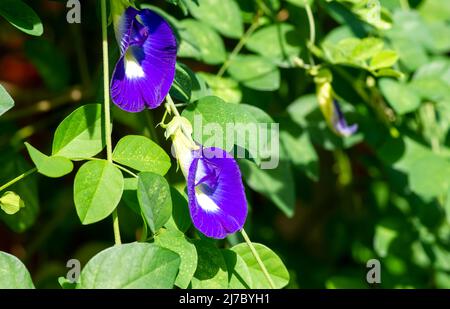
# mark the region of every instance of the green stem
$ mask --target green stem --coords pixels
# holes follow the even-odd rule
[[[110,101],[109,90],[109,62],[108,47],[107,24],[106,0],[101,0],[101,9],[102,31],[102,37],[103,59],[103,70],[104,102],[105,124],[106,147],[107,151],[107,160],[112,163],[112,151],[111,128]]]
[[[170,110],[171,111],[172,111],[175,116],[180,116],[180,114],[177,109],[177,107],[176,107],[174,102],[170,95],[171,94],[167,94],[166,98],[167,104]]]
[[[142,212],[141,215],[143,221],[142,234],[140,238],[140,242],[146,242],[148,238],[148,233],[147,231],[148,229],[145,217],[144,216]]]
[[[115,166],[123,171],[127,173],[135,178],[138,178],[138,175],[137,175],[126,168],[120,165],[113,163],[114,165]]]
[[[308,19],[310,32],[309,46],[314,46],[315,43],[316,33],[315,25],[314,16],[312,12],[311,6],[309,4],[307,0],[304,0],[304,4]],[[314,59],[311,52],[309,54],[310,64],[314,66],[315,64]]]
[[[440,153],[440,142],[439,137],[438,126],[434,104],[430,102],[427,102],[421,106],[424,111],[425,121],[423,122],[427,125],[424,125],[425,135],[430,141],[432,147],[432,151],[436,153]]]
[[[155,129],[153,116],[151,111],[150,110],[146,110],[144,113],[144,115],[146,122],[146,126],[151,139],[153,139],[157,144],[161,144],[160,143],[157,133]]]
[[[257,0],[257,4],[260,9],[267,15],[272,15],[272,12],[270,8],[261,0]]]
[[[113,211],[112,215],[113,219],[113,225],[114,235],[115,245],[120,245],[122,242],[121,243],[120,228],[118,215],[117,208]]]
[[[245,231],[246,230],[242,229],[241,233],[245,241],[249,247],[251,251],[262,271],[272,289],[275,289],[275,285],[271,277],[266,268],[259,255],[252,243],[249,237]]]
[[[37,171],[36,167],[27,171],[13,179],[2,186],[0,187],[0,191],[2,191],[12,185],[28,176]]]
[[[101,13],[102,35],[103,63],[103,76],[104,98],[105,127],[106,146],[107,154],[107,160],[112,163],[112,150],[111,127],[110,102],[109,89],[109,62],[108,47],[107,24],[107,19],[106,0],[101,0]],[[118,213],[117,214],[117,207],[113,212],[113,226],[115,243],[116,245],[121,244],[121,240],[120,233]]]
[[[222,77],[225,72],[228,68],[230,64],[234,57],[236,57],[245,45],[248,39],[259,26],[259,12],[254,21],[240,40],[233,50],[230,55],[219,70],[217,74],[217,77]]]
[[[113,165],[118,168],[132,176],[136,178],[138,178],[138,175],[137,175],[128,169],[120,165],[113,162]],[[79,157],[74,159],[74,160],[79,161],[83,160],[86,161],[104,161],[104,159],[96,158],[94,157],[90,158]]]

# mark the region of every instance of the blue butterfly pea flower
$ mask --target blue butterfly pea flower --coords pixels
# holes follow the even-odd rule
[[[110,91],[113,102],[122,109],[129,112],[139,112],[146,108],[152,109],[157,107],[161,104],[171,88],[175,75],[177,44],[175,36],[169,24],[158,14],[148,9],[138,10],[129,6],[119,17],[114,18],[116,35],[120,48],[121,55],[115,67],[110,86]]]

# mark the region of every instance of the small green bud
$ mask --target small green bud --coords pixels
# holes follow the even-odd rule
[[[18,212],[21,208],[25,207],[24,201],[20,198],[20,196],[13,192],[9,191],[8,190],[0,199],[0,206],[3,211],[8,215],[12,215]]]

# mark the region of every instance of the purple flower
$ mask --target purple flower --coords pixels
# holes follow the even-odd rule
[[[239,167],[233,157],[222,149],[211,147],[192,151],[192,158],[187,175],[187,188],[189,200],[189,209],[195,227],[205,235],[212,238],[221,239],[242,229],[247,217],[247,205],[244,188]]]
[[[111,96],[114,103],[124,110],[130,112],[140,112],[146,107],[152,109],[158,107],[163,101],[170,89],[174,79],[175,72],[177,45],[175,36],[169,24],[159,15],[149,9],[137,10],[129,6],[118,20],[116,27],[116,34],[120,47],[121,55],[116,65],[111,82]]]
[[[333,100],[334,113],[333,114],[332,121],[333,127],[340,135],[345,136],[350,136],[356,132],[358,128],[358,124],[354,124],[349,126],[346,121],[343,113],[337,101],[338,100]]]

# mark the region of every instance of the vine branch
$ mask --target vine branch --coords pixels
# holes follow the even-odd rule
[[[31,169],[18,176],[0,187],[0,191],[2,191],[19,181],[23,179],[37,171],[36,167]]]
[[[108,47],[107,24],[107,19],[106,0],[101,0],[101,12],[102,34],[103,63],[103,75],[104,97],[104,104],[105,126],[106,147],[107,153],[107,160],[111,163],[113,162],[112,157],[112,150],[111,127],[110,100],[109,91],[109,62]],[[117,245],[121,244],[121,238],[120,233],[119,220],[116,207],[112,214],[113,220],[113,227],[115,243]]]
[[[307,0],[304,0],[304,4],[308,19],[310,34],[309,42],[308,47],[309,49],[309,46],[314,46],[316,37],[316,33],[314,16],[312,12],[311,6],[309,4]],[[315,64],[314,59],[311,52],[309,52],[309,57],[310,63],[313,67]]]
[[[260,257],[249,237],[245,231],[246,230],[242,229],[241,233],[245,241],[250,249],[258,264],[272,289],[276,288],[274,283],[268,271]]]
[[[234,57],[236,57],[245,45],[247,41],[249,38],[259,26],[259,24],[260,12],[258,11],[254,21],[240,40],[233,50],[230,55],[219,70],[217,74],[217,77],[222,77],[225,72],[228,68],[230,64]]]

